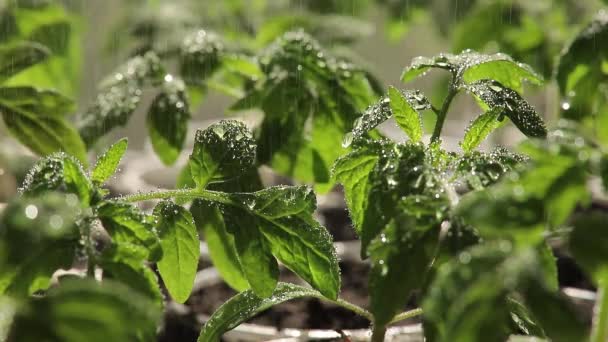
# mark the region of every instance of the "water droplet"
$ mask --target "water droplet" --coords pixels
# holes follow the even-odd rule
[[[25,207],[25,216],[30,219],[32,220],[36,218],[38,215],[38,209],[35,205],[31,204]]]

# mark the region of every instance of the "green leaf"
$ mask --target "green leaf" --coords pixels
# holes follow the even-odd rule
[[[189,297],[194,283],[200,254],[198,234],[191,213],[184,208],[168,201],[163,201],[156,206],[154,210],[154,214],[157,220],[156,228],[159,233],[161,246],[163,250],[163,256],[157,263],[159,271],[169,292],[177,302],[184,303]]]
[[[114,242],[118,244],[125,243],[129,243],[145,247],[149,253],[146,259],[153,262],[161,259],[163,252],[159,239],[153,229],[153,218],[143,213],[136,207],[128,203],[117,201],[103,201],[97,208],[97,214],[104,227],[108,232]]]
[[[112,145],[97,159],[97,162],[91,174],[91,180],[98,185],[103,183],[115,173],[122,158],[128,147],[128,142],[127,138],[123,138]]]
[[[198,188],[204,188],[211,182],[230,179],[239,176],[254,164],[255,156],[255,144],[250,132],[242,122],[232,120],[230,121],[223,120],[215,124],[204,130],[198,130],[196,134],[194,148],[189,160],[191,174]]]
[[[592,212],[589,214],[583,214],[576,216],[573,223],[574,229],[570,236],[569,247],[576,261],[597,281],[599,281],[608,274],[608,263],[605,261],[608,260],[608,231],[606,228],[606,224],[607,215],[600,212]]]
[[[109,281],[99,283],[93,280],[74,280],[65,282],[60,286],[50,291],[44,298],[33,298],[17,313],[11,332],[11,337],[19,341],[34,341],[47,340],[52,336],[53,340],[70,342],[83,341],[100,342],[110,340],[121,341],[152,340],[156,334],[156,326],[160,319],[161,313],[159,309],[153,302],[122,284]]]
[[[507,303],[510,312],[512,321],[516,328],[520,331],[527,335],[545,338],[546,335],[536,318],[529,310],[524,304],[517,300],[512,297],[507,298]],[[511,341],[512,337],[508,340]]]
[[[454,341],[505,340],[508,335],[519,331],[523,326],[537,331],[528,333],[546,332],[551,339],[577,341],[582,340],[580,334],[580,325],[577,319],[571,316],[572,312],[567,311],[565,317],[573,318],[572,322],[564,322],[562,327],[552,326],[555,322],[551,316],[562,310],[566,310],[561,299],[556,301],[557,291],[548,288],[541,270],[544,265],[543,257],[533,248],[514,249],[511,243],[502,240],[497,242],[488,242],[473,247],[460,253],[456,258],[441,266],[422,304],[425,314],[435,341]],[[521,304],[514,302],[514,298],[524,298]],[[547,307],[544,313],[542,306],[545,299]],[[558,336],[563,332],[563,338]]]
[[[283,283],[279,283],[272,296],[265,298],[259,298],[250,290],[241,293],[232,298],[220,307],[207,322],[200,333],[198,340],[200,342],[219,342],[222,335],[226,332],[233,329],[250,318],[263,311],[273,306],[289,300],[305,297],[322,297],[319,293],[313,290],[292,284]]]
[[[457,55],[451,54],[442,54],[432,57],[418,57],[414,58],[410,66],[405,69],[401,78],[403,82],[408,82],[421,75],[424,75],[430,68],[438,68],[450,71],[454,75],[461,77],[463,82],[468,83],[473,83],[485,79],[490,79],[505,85],[505,86],[518,92],[522,91],[522,81],[526,80],[538,84],[542,84],[542,78],[533,71],[531,67],[522,63],[517,63],[510,57],[501,53],[489,55],[483,54],[470,50],[466,50]]]
[[[502,280],[501,264],[504,260],[506,253],[497,248],[483,245],[461,253],[458,257],[443,265],[439,270],[422,304],[426,320],[434,324],[436,328],[434,341],[474,341],[489,340],[496,341],[505,340],[508,335],[507,327],[510,321],[509,312],[506,301],[508,290],[504,288],[507,284]]]
[[[482,80],[471,84],[466,88],[470,91],[492,110],[500,110],[501,114],[508,117],[522,133],[529,137],[546,137],[547,131],[544,122],[532,106],[527,103],[517,92],[504,86],[500,82],[489,80]]]
[[[506,87],[514,90],[521,94],[523,91],[523,81],[525,80],[537,85],[541,85],[543,81],[542,77],[534,72],[531,67],[526,64],[514,62],[509,56],[502,55],[495,60],[492,60],[467,68],[463,75],[463,80],[467,83],[473,83],[485,79],[489,79],[494,80],[502,84]],[[503,57],[505,59],[498,59]]]
[[[93,188],[91,183],[81,165],[77,160],[70,156],[62,153],[57,153],[40,160],[28,171],[21,190],[24,194],[33,195],[37,195],[50,190],[60,190],[77,195],[83,205],[89,205],[91,199]]]
[[[60,93],[54,90],[48,89],[40,89],[29,86],[13,86],[11,87],[0,87],[0,97],[2,102],[8,106],[21,108],[30,112],[43,116],[47,116],[60,118],[72,113],[75,109],[75,104],[71,99]]]
[[[221,58],[222,67],[227,69],[233,72],[241,74],[253,80],[256,80],[264,76],[263,72],[260,68],[258,64],[254,61],[245,56],[236,54],[226,55]]]
[[[46,155],[61,151],[65,152],[79,159],[83,164],[87,166],[86,150],[85,146],[77,132],[63,116],[63,111],[70,106],[66,99],[55,93],[47,91],[38,91],[32,88],[18,87],[20,88],[1,88],[21,97],[17,98],[5,98],[0,95],[0,112],[7,128],[20,142],[37,154]]]
[[[408,135],[411,141],[416,142],[420,141],[423,133],[421,117],[416,108],[408,101],[408,97],[414,97],[414,93],[402,93],[394,87],[389,87],[388,94],[391,109],[395,117],[397,123]],[[427,107],[423,105],[422,109],[426,109]]]
[[[208,203],[198,200],[194,201],[190,209],[199,233],[203,236],[208,248],[211,261],[222,277],[232,288],[240,292],[249,288],[249,284],[241,268],[234,241],[234,237],[227,232],[224,221],[219,210]]]
[[[46,289],[49,285],[52,274],[59,268],[71,267],[79,238],[79,233],[76,223],[80,210],[78,202],[61,193],[48,192],[34,197],[23,196],[14,200],[4,209],[0,222],[0,240],[6,243],[0,258],[0,293],[9,293],[22,296],[26,296],[40,289]]]
[[[372,241],[369,247],[369,252],[372,262],[372,267],[369,281],[371,301],[371,311],[374,317],[375,324],[384,325],[390,322],[394,316],[404,308],[412,292],[422,286],[427,272],[432,264],[436,251],[439,235],[438,226],[425,232],[416,227],[416,221],[406,217],[391,221],[378,237]]]
[[[326,297],[333,299],[337,298],[340,286],[339,266],[332,238],[328,231],[315,220],[312,215],[316,207],[316,198],[314,192],[307,186],[287,187],[278,186],[269,188],[249,194],[238,194],[239,199],[257,219],[257,224],[273,254],[283,264],[322,293]],[[237,249],[239,243],[237,238]]]
[[[180,73],[188,84],[198,85],[202,85],[204,80],[208,79],[220,68],[221,58],[224,54],[224,44],[221,39],[217,34],[203,30],[199,30],[186,36],[183,40],[180,50]]]
[[[351,130],[355,116],[377,97],[368,74],[345,60],[335,58],[325,51],[321,47],[313,38],[301,31],[286,33],[274,41],[259,57],[265,76],[256,83],[235,106],[239,108],[260,107],[265,114],[258,135],[258,159],[260,163],[268,165],[280,174],[293,178],[301,182],[315,184],[318,191],[327,191],[331,188],[329,168],[342,152],[335,147],[340,144],[342,137]]]
[[[354,224],[354,228],[359,235],[362,235],[366,220],[372,219],[374,212],[367,209],[373,207],[373,199],[370,194],[373,185],[370,179],[372,171],[375,169],[379,161],[379,156],[366,149],[358,149],[337,160],[333,167],[332,172],[334,178],[344,186],[345,197],[351,218]]]
[[[572,303],[569,302],[568,298],[558,292],[552,291],[536,284],[532,284],[522,291],[527,306],[535,317],[537,321],[542,327],[550,341],[562,342],[577,341],[585,341],[588,335],[588,330],[586,325],[582,320],[579,314]]]
[[[80,200],[84,207],[90,205],[93,192],[93,186],[80,163],[72,157],[63,158],[63,178],[69,193],[70,192],[76,194]]]
[[[45,46],[32,42],[21,41],[17,43],[0,47],[0,82],[3,82],[13,76],[26,69],[47,59],[51,53]]]
[[[606,96],[603,92],[601,85],[606,83],[604,68],[608,55],[604,49],[596,48],[608,44],[608,15],[600,10],[593,19],[569,44],[563,51],[560,57],[556,72],[556,79],[565,105],[562,105],[563,117],[579,121],[594,114],[599,102],[605,101]]]
[[[471,152],[493,131],[500,126],[500,121],[498,121],[502,111],[501,109],[492,109],[477,117],[467,128],[463,139],[460,144],[461,147],[464,152]]]
[[[534,197],[521,196],[517,189],[513,189],[507,184],[502,184],[482,191],[472,192],[462,197],[455,210],[455,214],[464,218],[467,223],[475,227],[483,238],[500,238],[513,239],[517,242],[528,245],[537,243],[542,240],[545,226],[545,208],[542,200]]]
[[[148,129],[153,148],[163,163],[167,165],[173,164],[177,159],[183,147],[187,134],[187,126],[190,115],[188,102],[183,81],[175,79],[167,75],[163,84],[162,92],[154,99],[149,110],[147,121]]]
[[[234,237],[236,250],[243,274],[253,292],[258,296],[262,298],[270,297],[273,293],[277,285],[279,274],[278,264],[276,260],[273,256],[268,243],[260,231],[260,221],[255,216],[238,210],[224,209],[225,213],[224,219],[228,230]]]
[[[156,302],[158,307],[162,307],[163,303],[163,298],[156,275],[145,263],[148,252],[145,248],[132,244],[125,243],[121,244],[115,244],[104,250],[99,260],[99,264],[103,270],[104,279],[113,279],[127,285],[134,290]]]
[[[100,93],[86,111],[79,115],[77,122],[78,129],[86,145],[90,147],[101,137],[113,129],[117,127],[126,125],[135,110],[141,101],[143,88],[152,85],[159,85],[165,75],[164,70],[157,55],[152,52],[148,52],[144,55],[134,57],[121,66],[102,82]]]

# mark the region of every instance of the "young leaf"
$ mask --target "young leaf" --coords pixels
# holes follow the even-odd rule
[[[388,94],[391,109],[395,117],[397,123],[408,135],[411,141],[416,142],[420,141],[423,133],[422,128],[422,123],[420,115],[418,112],[419,109],[427,109],[431,107],[426,101],[426,105],[414,107],[410,102],[416,94],[412,93],[403,93],[393,87],[389,87]],[[421,95],[419,95],[421,99],[426,99]]]
[[[498,119],[500,117],[502,110],[498,109],[491,109],[480,115],[470,124],[465,133],[463,140],[460,144],[461,147],[464,152],[471,152],[495,129],[499,127],[501,123]]]
[[[469,90],[492,110],[501,110],[501,115],[507,116],[516,126],[522,133],[529,137],[546,137],[547,131],[544,122],[531,105],[528,104],[518,93],[511,89],[504,87],[500,82],[489,80],[482,80],[471,84],[466,88]]]
[[[199,238],[191,213],[184,208],[168,201],[163,201],[157,205],[154,210],[154,214],[158,222],[156,228],[159,233],[160,243],[163,250],[163,256],[157,263],[159,271],[169,292],[177,302],[183,303],[189,298],[196,274],[200,252],[199,249]]]
[[[83,205],[86,206],[90,204],[93,191],[93,185],[85,173],[81,164],[76,159],[69,157],[63,158],[63,178],[68,191],[77,195]]]
[[[155,99],[150,107],[147,122],[148,129],[153,148],[164,164],[169,165],[173,164],[177,159],[183,147],[187,133],[187,126],[190,115],[188,102],[183,81],[174,79],[171,75],[167,75],[163,84],[163,90]]]
[[[64,190],[69,193],[77,195],[83,205],[89,205],[93,188],[80,163],[71,156],[61,153],[57,153],[39,160],[26,175],[23,185],[20,190],[25,194],[32,195],[37,195],[50,190]]]
[[[251,134],[244,124],[238,121],[233,120],[229,121],[224,120],[212,125],[204,130],[198,130],[196,134],[194,147],[189,162],[191,174],[198,188],[205,188],[210,182],[230,179],[241,175],[254,164],[255,158],[255,145]]]
[[[159,238],[153,230],[153,218],[143,213],[136,207],[130,204],[118,201],[103,201],[97,208],[97,215],[115,243],[129,243],[145,247],[148,251],[149,255],[146,259],[153,262],[158,260],[162,257],[163,251],[160,244]]]
[[[203,30],[199,30],[187,35],[184,39],[180,48],[180,73],[188,84],[197,85],[202,85],[204,80],[212,76],[220,68],[221,58],[224,54],[224,44],[217,34]]]
[[[87,165],[86,148],[78,133],[67,121],[64,117],[66,108],[71,106],[66,99],[55,93],[47,91],[40,91],[30,88],[20,87],[16,88],[1,88],[18,97],[0,97],[0,110],[6,126],[10,133],[14,135],[19,141],[37,154],[46,155],[61,151],[65,152],[79,159],[82,164]]]
[[[50,56],[51,52],[43,45],[31,42],[22,41],[18,43],[10,45],[5,45],[0,48],[0,82],[3,82],[11,77],[28,68],[45,60]]]
[[[110,281],[99,283],[93,280],[74,280],[66,281],[60,286],[50,291],[46,297],[30,299],[16,315],[10,335],[14,339],[20,341],[35,341],[44,340],[52,336],[59,340],[69,342],[83,341],[100,342],[111,340],[120,341],[134,341],[154,339],[157,325],[161,316],[159,308],[152,302],[124,285]]]
[[[473,83],[483,79],[489,79],[494,80],[518,92],[522,91],[522,81],[526,80],[538,84],[542,84],[542,78],[533,71],[531,67],[522,63],[515,62],[511,57],[500,53],[491,55],[481,54],[471,50],[466,50],[457,55],[449,54],[443,54],[433,57],[418,57],[414,59],[409,67],[404,70],[402,77],[402,82],[408,82],[422,74],[424,74],[431,68],[438,68],[448,70],[454,75],[460,76],[465,83]]]
[[[372,189],[372,183],[369,178],[372,172],[376,167],[379,161],[379,156],[369,150],[361,148],[354,151],[338,159],[334,165],[332,172],[334,178],[344,186],[345,197],[349,210],[350,216],[354,224],[354,228],[359,235],[363,234],[363,228],[365,225],[365,220],[372,216],[374,212],[367,209],[372,207],[373,199],[370,193]]]
[[[323,296],[316,291],[296,285],[284,283],[279,283],[272,296],[265,298],[259,298],[250,290],[238,294],[222,305],[212,316],[207,322],[199,335],[198,342],[219,342],[222,335],[226,332],[236,327],[250,318],[263,311],[273,306],[284,302],[290,300],[309,296],[318,298]]]
[[[98,159],[96,164],[91,174],[91,180],[98,185],[102,184],[115,173],[122,158],[128,147],[128,140],[124,138],[109,147]]]
[[[235,246],[234,237],[227,232],[226,227],[221,215],[220,211],[209,203],[198,200],[195,200],[190,209],[199,233],[203,236],[208,248],[210,257],[214,266],[218,271],[224,280],[234,289],[240,292],[249,288],[249,284],[241,267]]]

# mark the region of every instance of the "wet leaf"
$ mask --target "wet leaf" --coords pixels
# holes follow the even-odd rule
[[[253,165],[256,157],[254,141],[250,132],[243,123],[234,120],[228,121],[224,120],[212,125],[204,130],[198,130],[196,134],[194,148],[189,160],[190,170],[193,178],[198,188],[204,188],[211,182],[231,179],[239,176]]]
[[[256,234],[252,227],[256,226],[261,235],[247,238],[253,241],[260,241],[256,245],[250,246],[248,241],[236,234],[235,241],[238,251],[241,244],[245,244],[252,251],[261,251],[266,248],[283,264],[327,297],[333,299],[337,298],[340,286],[339,266],[332,238],[327,229],[314,220],[312,215],[316,207],[316,198],[311,189],[305,186],[295,187],[285,187],[277,186],[251,193],[234,194],[235,198],[241,203],[241,210],[245,209],[244,213],[230,211],[225,217],[229,232],[238,227],[242,234]],[[233,226],[229,222],[233,220],[240,222]],[[244,271],[247,275],[247,267],[241,263]]]
[[[389,87],[388,94],[390,101],[390,106],[397,123],[408,135],[411,141],[416,142],[420,141],[423,133],[422,128],[422,121],[418,109],[428,109],[431,107],[423,96],[418,94],[406,92],[403,93],[393,87]],[[422,104],[416,104],[415,96],[419,96],[421,100],[419,102]],[[413,105],[410,101],[414,102]]]
[[[159,57],[151,51],[144,55],[134,57],[121,66],[101,83],[100,93],[88,109],[79,115],[77,123],[78,129],[86,145],[90,147],[101,137],[113,129],[127,124],[132,114],[139,105],[144,88],[160,84],[165,76]]]
[[[158,268],[163,281],[172,297],[179,303],[183,303],[189,298],[194,282],[198,265],[200,251],[198,234],[191,213],[184,208],[168,201],[163,201],[156,206],[154,210],[154,215],[157,220],[156,228],[158,232],[163,253],[162,257],[157,263]]]
[[[110,178],[117,170],[118,166],[128,147],[128,140],[124,138],[111,145],[97,160],[97,162],[91,174],[91,180],[98,185],[102,184]]]
[[[222,216],[220,211],[209,203],[198,200],[193,202],[190,210],[200,234],[203,236],[208,248],[211,261],[222,277],[232,288],[240,292],[249,288],[249,284],[241,267],[237,253],[233,236],[228,233]]]
[[[269,45],[258,57],[264,77],[258,80],[234,107],[241,108],[259,107],[265,114],[260,127],[258,138],[258,154],[259,162],[271,166],[276,172],[303,182],[315,184],[317,190],[325,192],[331,188],[330,167],[342,152],[334,147],[339,145],[344,135],[351,130],[356,114],[377,98],[367,74],[348,61],[332,57],[313,38],[301,31],[287,32]]]
[[[448,70],[454,75],[461,77],[463,82],[467,83],[473,83],[485,79],[490,79],[498,82],[513,90],[520,92],[522,91],[522,82],[525,80],[537,84],[542,84],[542,77],[538,75],[527,65],[515,62],[512,58],[504,54],[499,53],[490,55],[480,53],[470,50],[466,50],[458,54],[442,54],[432,57],[420,57],[414,58],[410,66],[405,69],[402,75],[402,81],[408,82],[419,76],[425,74],[430,68],[438,68]]]
[[[57,93],[50,91],[39,91],[33,88],[23,87],[16,88],[0,88],[0,112],[7,128],[19,141],[34,152],[43,156],[62,151],[67,153],[79,159],[83,164],[87,165],[86,150],[85,145],[75,129],[64,117],[70,109],[72,104],[69,100]],[[8,97],[3,97],[1,93],[5,93]]]
[[[21,41],[17,43],[0,47],[0,82],[4,82],[6,80],[22,71],[47,59],[51,53],[48,48],[40,44],[32,42]]]
[[[482,80],[471,84],[467,88],[486,105],[492,110],[500,110],[501,114],[509,118],[522,133],[529,137],[546,137],[547,130],[542,119],[530,104],[528,104],[518,93],[511,89],[507,88],[498,82],[489,80]]]
[[[185,85],[181,80],[177,80],[167,74],[161,93],[155,98],[150,107],[147,119],[148,130],[153,147],[156,153],[164,164],[171,165],[176,161],[183,147],[187,134],[188,122],[190,118],[189,106],[185,90]]]
[[[594,109],[600,101],[605,101],[606,95],[602,93],[600,84],[605,84],[605,65],[608,55],[604,49],[597,48],[608,44],[608,14],[604,11],[600,11],[593,19],[562,52],[557,68],[556,77],[563,100],[561,108],[564,117],[578,121],[595,113]]]
[[[278,264],[270,249],[269,244],[261,233],[260,224],[259,220],[254,216],[235,209],[224,209],[225,213],[224,219],[226,223],[227,229],[234,237],[236,250],[240,264],[240,268],[252,291],[258,296],[262,298],[270,297],[274,292],[278,282],[279,273]]]
[[[83,205],[89,205],[93,191],[93,187],[81,164],[74,158],[66,154],[61,153],[57,153],[41,159],[30,169],[26,176],[21,190],[24,194],[31,195],[37,195],[50,190],[57,190],[75,194]]]
[[[129,244],[133,244],[144,247],[148,250],[148,256],[146,259],[153,262],[161,259],[163,252],[159,238],[153,230],[153,218],[143,213],[136,207],[130,204],[118,201],[104,201],[98,206],[97,211],[98,216],[104,227],[108,232],[114,242],[118,244],[124,243]]]
[[[474,149],[493,131],[501,125],[500,121],[498,121],[502,111],[501,109],[492,109],[480,115],[470,124],[465,133],[465,135],[460,145],[464,152],[470,152]]]
[[[200,333],[198,340],[200,342],[219,342],[222,335],[226,332],[233,329],[250,318],[263,311],[273,306],[289,300],[305,297],[320,297],[321,295],[316,291],[296,285],[284,283],[279,283],[272,296],[265,298],[259,298],[250,290],[241,293],[232,298],[220,307],[207,322]]]

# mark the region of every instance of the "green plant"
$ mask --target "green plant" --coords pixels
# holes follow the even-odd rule
[[[173,163],[183,146],[189,116],[187,91],[222,85],[240,93],[233,110],[260,108],[265,113],[259,129],[252,133],[239,121],[221,121],[196,132],[194,147],[175,189],[113,197],[104,185],[113,176],[127,148],[126,138],[115,143],[86,171],[86,156],[54,153],[38,161],[26,177],[19,197],[10,202],[0,218],[0,341],[154,340],[164,304],[163,285],[171,299],[183,304],[191,294],[199,258],[199,236],[204,235],[214,266],[230,286],[240,292],[217,310],[200,332],[199,342],[219,341],[222,335],[267,308],[294,298],[311,297],[333,302],[370,320],[373,342],[384,341],[388,325],[420,315],[428,341],[464,341],[517,339],[523,335],[554,341],[605,341],[608,336],[608,286],[606,213],[591,207],[590,183],[598,179],[608,189],[608,159],[602,134],[591,130],[584,111],[579,124],[563,120],[549,133],[541,116],[522,96],[525,82],[541,85],[544,80],[529,67],[503,54],[484,55],[473,51],[416,58],[401,74],[405,83],[438,68],[449,75],[447,94],[440,105],[431,102],[421,91],[392,88],[359,115],[381,90],[370,75],[345,60],[329,56],[311,37],[301,31],[287,32],[254,58],[225,48],[217,36],[200,31],[185,39],[179,66],[184,82],[164,70],[162,61],[152,50],[134,58],[102,87],[102,93],[81,119],[81,134],[89,145],[115,126],[124,124],[139,103],[142,88],[154,87],[158,93],[149,110],[148,127],[155,150],[166,164]],[[361,257],[371,263],[369,311],[340,298],[340,271],[331,235],[314,217],[317,196],[309,186],[262,186],[257,167],[263,164],[324,191],[336,182],[342,185],[351,218],[361,241]],[[604,39],[605,19],[601,13],[562,56],[557,80],[578,111],[590,109],[593,120],[603,115],[603,98],[599,90],[577,95],[564,90],[602,89],[603,53],[578,55],[578,47]],[[600,289],[591,332],[559,291],[556,264],[551,245],[562,241]],[[446,150],[440,138],[453,100],[463,92],[474,97],[482,112],[465,130],[458,153]],[[528,138],[517,153],[499,147],[488,153],[477,149],[485,138],[504,123],[506,117]],[[376,127],[392,118],[408,137],[406,143],[385,139]],[[62,102],[38,92],[23,105],[39,110]],[[279,262],[308,283],[310,287],[279,282]],[[426,110],[437,117],[430,136],[425,137],[421,116]],[[74,263],[81,272],[52,280],[57,270],[70,268]],[[159,200],[150,214],[132,203]],[[417,308],[403,311],[414,293],[419,299]],[[324,4],[340,9],[340,1]]]
[[[75,109],[72,100],[64,94],[72,95],[74,85],[69,83],[77,78],[78,50],[73,44],[77,34],[73,17],[60,6],[43,1],[31,3],[24,1],[9,1],[0,8],[0,24],[3,28],[2,43],[0,50],[0,112],[7,130],[23,144],[37,154],[45,155],[60,151],[66,152],[78,158],[81,162],[86,163],[86,149],[78,133],[66,117]],[[73,76],[61,78],[66,75]]]

